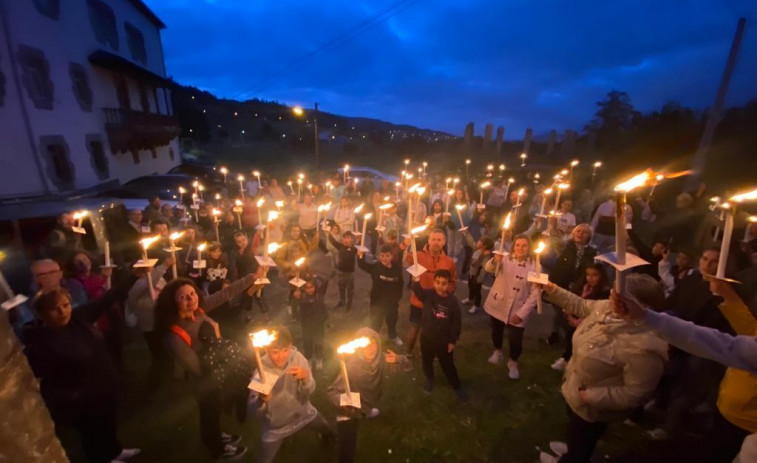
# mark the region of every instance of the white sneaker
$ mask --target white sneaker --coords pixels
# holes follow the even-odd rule
[[[237,446],[226,444],[223,452],[217,459],[217,461],[234,461],[239,459],[246,454],[247,448],[243,446]]]
[[[463,304],[468,304],[472,303],[472,300],[468,298],[465,299],[460,302]]]
[[[502,362],[504,358],[504,356],[500,350],[494,350],[493,354],[489,357],[488,362],[491,364],[497,364]]]
[[[508,374],[509,378],[515,380],[519,379],[519,373],[518,366],[517,362],[513,361],[514,360],[509,360],[507,365],[508,369]]]
[[[114,460],[123,461],[132,458],[137,455],[141,452],[141,450],[137,448],[123,448],[121,452],[118,456],[116,456]]]
[[[661,428],[656,428],[645,432],[652,439],[658,441],[664,440],[668,438],[669,437],[668,432]]]
[[[392,339],[392,340],[397,347],[404,345],[404,343],[401,338],[397,337],[396,337]]]
[[[567,365],[567,361],[562,357],[558,359],[551,365],[551,369],[558,371],[564,371]]]
[[[549,446],[553,453],[559,457],[563,456],[564,455],[568,452],[568,448],[566,443],[557,441],[553,441],[549,443]]]
[[[366,417],[370,419],[379,416],[380,412],[381,411],[377,408],[373,408],[367,413]]]
[[[468,312],[471,314],[474,314],[481,310],[481,308],[475,305],[471,307]]]
[[[548,453],[544,452],[540,452],[540,463],[558,463],[558,458]]]

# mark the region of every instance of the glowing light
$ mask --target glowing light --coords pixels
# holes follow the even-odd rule
[[[545,249],[546,248],[546,244],[542,241],[540,241],[537,245],[535,249],[534,248],[534,253],[538,255],[542,253]]]
[[[371,342],[370,338],[366,337],[362,337],[353,340],[341,345],[337,349],[337,353],[341,355],[348,354],[354,354],[357,349],[364,348],[368,346]]]
[[[615,186],[614,190],[620,192],[628,192],[640,187],[646,185],[650,177],[650,170],[645,171],[630,178],[630,179]]]
[[[155,242],[160,239],[160,234],[155,236],[141,239],[139,242],[143,249],[146,250]]]
[[[305,260],[305,257],[301,257],[294,262],[294,263],[296,267],[300,267],[304,264]]]
[[[731,201],[737,202],[739,203],[745,201],[757,200],[757,189],[754,189],[754,190],[747,192],[739,194],[730,198]]]
[[[424,225],[411,229],[411,235],[415,235],[423,231],[427,228],[427,225],[424,224]]]
[[[304,113],[304,109],[300,106],[296,106],[292,108],[292,112],[296,115],[298,116],[302,116]]]
[[[277,337],[277,333],[274,331],[269,331],[265,329],[251,334],[252,343],[253,347],[257,348],[261,348],[266,347],[275,341]]]

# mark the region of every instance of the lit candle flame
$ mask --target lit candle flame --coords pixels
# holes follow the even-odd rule
[[[491,182],[487,182],[489,181],[482,183],[480,186],[480,188],[485,189],[483,188],[488,188],[491,184]]]
[[[546,244],[542,241],[540,241],[537,245],[533,252],[538,255],[539,255],[545,250],[546,246]]]
[[[628,180],[617,185],[614,189],[619,192],[628,192],[634,189],[645,186],[649,180],[651,172],[647,170],[643,172],[634,176]]]
[[[463,204],[457,204],[459,205],[455,205],[455,208],[459,211],[464,210],[466,206]]]
[[[225,175],[228,174],[228,169],[225,167],[221,167],[220,170],[221,173]]]
[[[203,243],[202,243],[197,246],[197,250],[200,252],[203,252],[207,247],[207,243],[205,242]]]
[[[545,192],[542,192],[546,195],[551,195],[553,193],[553,189],[551,188],[549,188],[543,191]]]
[[[238,181],[241,182],[245,180],[245,177],[243,175],[239,175],[237,178]]]
[[[577,166],[579,164],[579,160],[574,160],[572,161],[571,161],[570,165],[573,167]]]
[[[298,178],[302,179],[306,178],[305,177],[304,173],[299,173],[298,176]]]
[[[283,246],[278,243],[274,242],[271,243],[270,242],[267,248],[268,253],[271,254],[275,253],[275,252]]]
[[[169,237],[169,238],[171,241],[175,241],[181,238],[185,233],[186,232],[173,232]]]
[[[412,193],[413,192],[419,188],[420,188],[422,184],[421,183],[417,183],[413,185],[408,189],[408,192]]]
[[[90,213],[86,210],[82,210],[75,213],[73,215],[74,220],[80,220],[87,216]]]
[[[354,213],[357,214],[362,210],[365,204],[363,203],[362,203],[354,209]]]
[[[278,208],[280,208],[284,206],[285,202],[280,200],[279,201],[275,201],[275,206]]]
[[[353,354],[358,349],[367,347],[371,343],[371,339],[367,337],[362,337],[353,340],[347,343],[340,345],[337,350],[337,353],[341,355],[348,354]]]
[[[262,197],[257,201],[256,205],[259,209],[265,202],[265,198],[262,198]]]
[[[559,189],[566,189],[570,187],[570,184],[566,183],[560,183],[558,186]]]
[[[593,165],[596,169],[597,168],[602,166],[602,162],[600,161],[598,161],[593,164]]]
[[[180,186],[178,189],[179,193],[182,194],[186,193],[186,189],[184,189],[184,188]]]
[[[506,230],[510,228],[511,222],[511,213],[508,213],[506,217],[505,218],[504,223],[502,228]]]
[[[739,194],[730,198],[731,201],[739,203],[746,201],[757,200],[757,189],[754,189],[754,190],[747,192]]]
[[[269,331],[265,329],[251,334],[250,336],[252,340],[253,347],[258,348],[262,348],[266,347],[275,341],[277,337],[277,333],[274,331]]]
[[[199,185],[199,183],[196,179],[192,184],[193,187],[197,188]]]
[[[237,207],[241,207],[243,206],[243,202],[241,200],[237,199],[235,200],[235,204]]]
[[[560,174],[564,176],[564,175],[568,175],[568,173],[569,173],[567,169],[564,169],[560,171]]]
[[[422,196],[425,192],[425,187],[420,187],[416,189],[416,193],[420,196]]]
[[[303,183],[303,179],[302,178],[298,178],[297,181],[298,185],[301,185]]]
[[[412,234],[410,235],[415,235],[423,231],[427,228],[427,225],[424,224],[424,225],[411,229],[410,233]]]
[[[379,207],[380,210],[387,210],[395,205],[392,203],[387,203],[380,206]]]
[[[257,171],[253,171],[252,174],[257,177],[258,176],[260,176],[260,172],[256,170]]]
[[[139,242],[143,249],[146,250],[156,241],[160,238],[160,234],[155,236],[141,239]]]
[[[277,211],[269,211],[268,214],[267,221],[270,222],[271,222],[278,219],[279,217],[279,212]]]
[[[299,267],[303,265],[305,261],[305,257],[301,257],[294,262],[294,263],[296,267]]]
[[[511,178],[508,179],[508,183],[512,184],[513,183],[515,182],[515,179],[511,177]]]
[[[367,220],[371,218],[372,217],[372,213],[366,213],[364,216],[364,220]]]
[[[222,211],[218,209],[214,208],[212,210],[212,215],[217,216],[222,214]]]

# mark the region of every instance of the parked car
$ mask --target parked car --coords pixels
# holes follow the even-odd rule
[[[203,183],[212,184],[223,184],[223,175],[216,170],[215,166],[191,162],[193,163],[184,163],[169,170],[167,174],[179,174],[186,175],[198,180]]]
[[[383,172],[373,168],[362,166],[350,166],[348,170],[348,175],[353,178],[357,177],[362,179],[369,178],[373,180],[376,187],[380,187],[381,180],[386,180],[391,184],[393,184],[399,180],[399,177],[389,174]],[[343,175],[344,167],[339,167],[338,172]]]
[[[183,187],[190,193],[184,198],[185,202],[190,201],[191,199],[192,184],[196,179],[183,174],[166,174],[164,175],[154,175],[139,177],[120,186],[103,192],[99,195],[105,197],[148,199],[154,195],[158,195],[161,200],[177,200],[179,197],[179,187]],[[213,196],[221,190],[221,185],[210,185],[201,181],[206,190],[203,194]]]

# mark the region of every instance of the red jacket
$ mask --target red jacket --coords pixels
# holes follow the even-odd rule
[[[454,294],[456,287],[456,281],[457,279],[454,261],[442,251],[440,255],[436,257],[432,256],[427,244],[423,249],[417,252],[418,258],[418,263],[427,269],[425,273],[421,275],[419,283],[423,289],[432,289],[434,281],[434,274],[436,270],[445,269],[449,271],[451,275],[451,279],[449,283],[448,292]],[[420,310],[423,308],[423,303],[411,292],[411,306]],[[407,265],[413,266],[413,257],[412,253],[408,251],[405,258]]]

